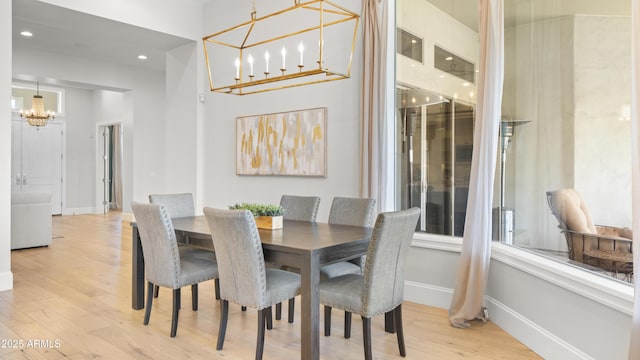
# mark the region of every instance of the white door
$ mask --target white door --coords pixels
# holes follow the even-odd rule
[[[27,121],[17,120],[13,122],[12,147],[12,191],[41,191],[52,192],[52,214],[62,214],[62,166],[63,156],[62,147],[63,133],[62,124],[49,122],[46,126],[38,128],[28,125]]]

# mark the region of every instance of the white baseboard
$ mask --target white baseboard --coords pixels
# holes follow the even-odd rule
[[[62,215],[73,215],[90,214],[101,213],[102,209],[100,209],[100,212],[96,212],[96,208],[90,207],[85,207],[83,208],[66,208],[62,210]]]
[[[509,334],[517,339],[545,359],[551,359],[568,360],[573,359],[592,360],[593,358],[584,353],[515,311],[504,304],[488,296],[485,299],[486,306],[489,311],[490,320]]]
[[[1,272],[0,275],[0,291],[10,290],[13,289],[13,275],[11,271],[7,271],[5,272]]]
[[[491,321],[541,356],[546,359],[569,359],[592,360],[593,358],[582,352],[528,319],[507,306],[486,295],[485,305],[489,311]],[[429,306],[445,309],[449,309],[453,295],[453,289],[409,281],[405,281],[405,300]]]
[[[446,309],[450,306],[453,293],[453,289],[441,287],[410,281],[405,281],[405,289],[404,296],[405,300],[429,306]]]

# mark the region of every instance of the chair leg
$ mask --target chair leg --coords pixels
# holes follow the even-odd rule
[[[325,325],[324,334],[326,336],[330,336],[331,332],[331,309],[333,309],[329,306],[324,306],[324,327]]]
[[[148,282],[147,301],[143,323],[144,325],[148,325],[149,322],[151,309],[153,301],[153,292],[154,286],[155,285],[150,282]]]
[[[258,320],[257,339],[255,360],[261,360],[262,358],[264,348],[265,328],[265,320],[269,318],[267,309],[271,308],[266,308],[258,311]]]
[[[228,315],[228,300],[222,300],[221,305],[221,311],[217,343],[216,350],[222,350],[225,338],[226,330]]]
[[[177,301],[177,302],[178,307],[176,308],[180,309],[181,307],[181,296],[178,296]]]
[[[214,281],[215,287],[215,298],[216,300],[220,300],[220,288],[219,279],[216,278]]]
[[[153,289],[153,296],[154,298],[158,298],[159,292],[159,286],[157,285],[155,285]]]
[[[191,286],[192,298],[192,309],[193,311],[197,311],[198,309],[198,284],[194,284]]]
[[[344,338],[350,338],[351,332],[351,324],[352,316],[351,312],[345,311],[344,314]]]
[[[180,301],[181,295],[181,289],[174,289],[173,292],[173,310],[172,314],[171,337],[175,337],[177,332],[178,318],[181,300]]]
[[[282,304],[283,303],[277,303],[276,306],[275,315],[275,319],[277,320],[281,320]]]
[[[363,340],[364,346],[365,360],[371,360],[372,358],[371,339],[371,318],[368,318],[362,317],[363,329]]]
[[[404,340],[403,328],[402,319],[401,304],[394,309],[394,319],[400,355],[405,358],[406,352]]]
[[[272,330],[273,326],[272,319],[272,308],[270,307],[268,307],[264,309],[263,310],[261,310],[265,312],[265,316],[266,326],[267,330]]]
[[[295,299],[296,298],[290,298],[288,301],[288,323],[293,323],[294,321],[295,300]]]

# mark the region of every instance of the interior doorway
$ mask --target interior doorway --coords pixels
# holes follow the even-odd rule
[[[96,189],[99,196],[102,212],[106,214],[113,209],[122,209],[122,179],[123,143],[122,124],[118,122],[115,123],[98,125],[99,143],[99,153],[102,160],[98,167],[98,174],[97,178],[100,179],[101,186]]]

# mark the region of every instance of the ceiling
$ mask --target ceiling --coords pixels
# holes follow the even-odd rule
[[[13,46],[39,49],[56,53],[160,70],[165,69],[165,52],[191,42],[191,40],[162,33],[55,6],[35,0],[13,0]],[[535,18],[554,16],[572,13],[610,15],[630,15],[630,0],[509,0],[505,4],[506,23],[525,22]],[[477,30],[477,2],[473,0],[426,0],[474,30]],[[30,30],[35,36],[26,38],[19,34],[24,30]],[[148,59],[142,62],[136,58],[140,54],[146,54]],[[174,0],[178,1],[193,1],[202,4],[212,0]]]
[[[33,0],[13,0],[13,13],[12,36],[13,46],[37,49],[78,57],[88,58],[121,64],[161,70],[165,69],[165,53],[169,50],[194,41],[182,38],[79,12]],[[19,34],[25,30],[32,32],[33,36],[29,38]],[[136,57],[141,54],[145,54],[149,58],[143,62]],[[203,0],[192,0],[200,2]]]

